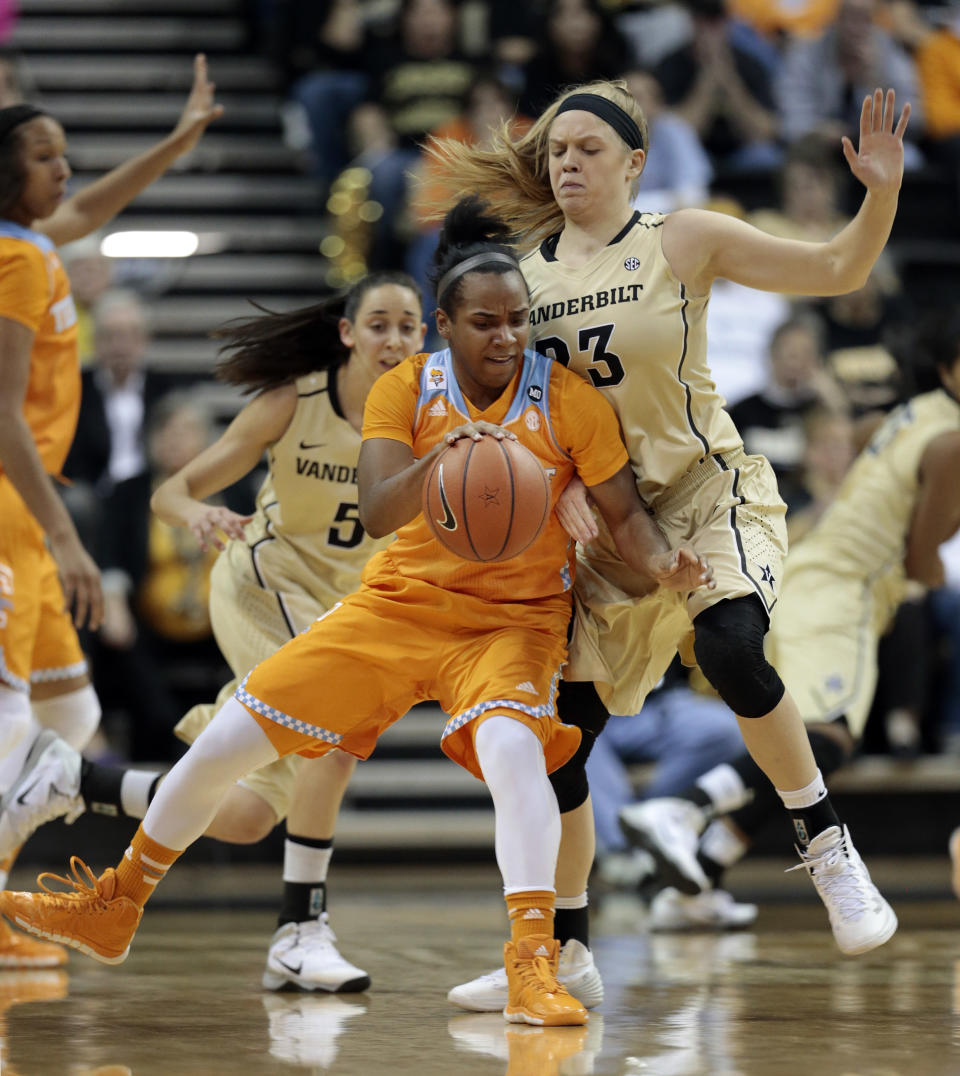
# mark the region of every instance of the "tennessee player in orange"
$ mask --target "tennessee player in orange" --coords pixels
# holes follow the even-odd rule
[[[496,812],[496,847],[513,934],[504,951],[510,986],[505,1015],[514,1022],[583,1024],[587,1011],[556,981],[558,945],[552,935],[555,865],[560,836],[559,809],[546,773],[568,760],[580,742],[580,731],[557,720],[554,701],[566,649],[574,560],[572,543],[554,514],[531,547],[509,562],[480,564],[459,559],[435,539],[419,508],[422,483],[440,450],[461,437],[515,438],[535,453],[552,477],[552,501],[576,473],[590,490],[625,558],[655,589],[658,583],[685,591],[711,583],[711,568],[688,547],[670,551],[639,498],[612,410],[597,391],[551,359],[528,351],[529,294],[503,225],[468,198],[448,214],[436,254],[437,323],[448,349],[406,359],[375,382],[367,399],[359,468],[359,514],[373,538],[397,532],[396,539],[367,563],[361,587],[251,672],[164,780],[121,863],[98,878],[74,856],[72,893],[3,894],[2,912],[37,935],[58,938],[108,964],[124,960],[147,899],[181,852],[201,834],[235,780],[287,754],[322,755],[335,746],[362,759],[370,755],[380,733],[420,700],[436,699],[450,717],[440,737],[444,752],[489,785]]]
[[[97,628],[103,609],[98,569],[82,545],[50,478],[58,475],[74,434],[80,395],[76,315],[67,277],[56,252],[56,245],[78,239],[103,225],[198,141],[208,123],[219,115],[203,56],[196,57],[193,86],[177,126],[168,137],[65,200],[69,169],[64,131],[54,118],[28,103],[0,109],[0,793],[6,793],[29,756],[47,750],[54,729],[78,749],[88,742],[99,722],[100,710],[73,625]],[[47,966],[64,962],[66,955],[60,947],[39,945],[4,928],[0,935],[0,966]],[[13,858],[0,862],[0,874],[5,880]]]

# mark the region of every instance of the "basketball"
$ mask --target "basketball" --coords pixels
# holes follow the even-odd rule
[[[422,500],[424,516],[436,537],[446,547],[464,559],[482,562],[506,561],[527,548],[541,533],[550,511],[549,477],[532,452],[518,442],[485,435],[478,441],[462,437],[439,454],[424,483]]]

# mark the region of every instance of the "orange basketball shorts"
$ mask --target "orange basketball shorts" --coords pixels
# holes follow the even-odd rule
[[[543,744],[548,772],[563,764],[579,746],[580,730],[562,723],[556,717],[555,694],[566,652],[566,632],[570,609],[565,595],[534,603],[493,603],[474,596],[449,592],[415,579],[394,577],[380,585],[361,587],[269,658],[257,665],[237,690],[236,697],[255,715],[281,756],[294,752],[311,757],[337,747],[363,760],[371,754],[380,734],[418,702],[435,699],[450,717],[441,734],[441,747],[448,756],[482,780],[474,749],[474,733],[485,718],[499,713],[521,721],[533,730]]]
[[[48,680],[68,679],[83,674],[87,668],[74,625],[66,609],[56,563],[47,549],[43,532],[8,479],[0,475],[0,680],[13,689],[29,694],[31,683]]]

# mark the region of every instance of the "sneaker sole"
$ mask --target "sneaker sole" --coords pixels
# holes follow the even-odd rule
[[[60,967],[66,963],[66,953],[61,958],[56,956],[27,958],[0,956],[0,969],[27,969]]]
[[[502,1012],[506,1005],[506,996],[505,992],[499,999],[493,999],[486,1001],[478,1001],[467,998],[462,998],[455,996],[455,989],[447,993],[447,1000],[464,1011],[473,1012]]]
[[[59,943],[89,956],[98,962],[110,965],[116,965],[124,962],[129,954],[130,949],[129,944],[120,956],[108,956],[97,951],[77,939],[42,930],[18,917],[14,917],[13,921],[22,929],[35,936]]]
[[[709,881],[701,871],[702,881],[689,875],[647,831],[631,824],[625,818],[619,818],[620,830],[632,845],[642,847],[651,854],[656,862],[659,878],[665,885],[670,886],[687,895],[695,896],[709,888]]]
[[[262,977],[262,988],[274,992],[321,993],[325,994],[360,993],[369,989],[371,985],[371,980],[369,976],[358,977],[336,986],[328,986],[297,977],[281,975],[265,971]]]
[[[581,1026],[589,1023],[589,1014],[584,1010],[580,1013],[564,1013],[543,1017],[536,1016],[523,1009],[509,1011],[504,1007],[503,1014],[508,1023],[529,1024],[536,1026]]]
[[[890,939],[898,928],[898,920],[896,915],[890,907],[889,917],[877,934],[853,948],[845,948],[840,946],[842,952],[850,956],[860,955],[879,947]]]

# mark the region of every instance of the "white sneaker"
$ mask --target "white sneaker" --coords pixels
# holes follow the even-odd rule
[[[698,839],[706,823],[704,813],[693,803],[679,798],[663,797],[628,805],[619,810],[620,828],[631,843],[646,848],[656,860],[663,881],[684,893],[693,895],[711,889],[711,884],[697,859]]]
[[[602,1003],[604,995],[602,979],[593,959],[592,952],[576,939],[570,939],[561,947],[558,964],[558,981],[587,1009],[593,1008]],[[506,969],[502,967],[455,987],[448,992],[447,999],[452,1003],[468,1011],[483,1012],[501,1012],[509,1000]]]
[[[269,994],[261,998],[268,1015],[271,1056],[289,1064],[329,1069],[336,1059],[338,1052],[337,1040],[345,1029],[347,1021],[366,1012],[366,1006],[328,995],[300,995],[296,997],[285,997]]]
[[[272,938],[261,983],[265,989],[275,991],[296,989],[332,993],[353,993],[368,990],[371,980],[367,973],[351,964],[340,955],[335,944],[336,938],[325,913],[319,919],[285,924],[276,931]]]
[[[650,904],[648,919],[649,928],[653,931],[665,932],[689,930],[727,930],[749,926],[758,918],[758,906],[751,903],[737,903],[729,892],[719,889],[708,890],[693,896],[685,895],[670,886],[659,891]]]
[[[44,729],[36,738],[14,783],[0,801],[0,858],[6,857],[26,841],[40,825],[63,816],[67,822],[73,822],[86,808],[79,793],[81,764],[81,755],[51,729]]]
[[[832,930],[839,949],[849,955],[858,955],[884,944],[896,932],[898,921],[893,910],[874,885],[867,869],[853,845],[847,827],[833,826],[816,836],[805,851],[797,848],[802,862],[789,870],[806,869],[827,909]]]

